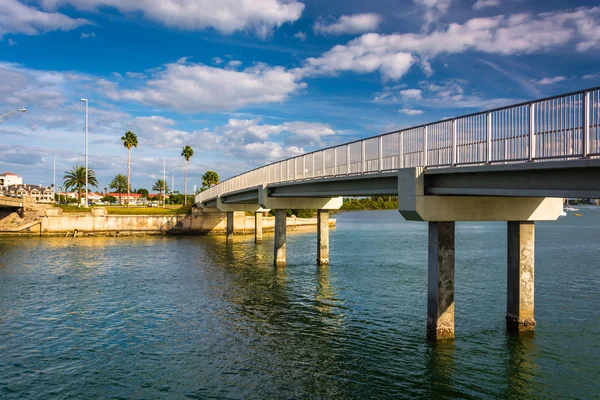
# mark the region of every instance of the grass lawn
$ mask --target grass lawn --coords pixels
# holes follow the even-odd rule
[[[152,207],[132,206],[128,208],[121,206],[106,206],[107,212],[110,215],[166,215],[191,214],[191,206],[184,207],[180,205],[166,205],[165,208],[159,207]],[[64,211],[62,212],[82,213],[91,212],[91,208],[82,208],[72,205],[54,205],[60,208]]]

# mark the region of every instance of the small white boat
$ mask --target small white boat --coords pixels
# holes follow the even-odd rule
[[[574,212],[579,211],[579,209],[575,207],[568,205],[564,207],[564,211],[567,212]]]
[[[567,216],[567,212],[566,211],[562,211],[560,215],[560,217],[564,217]]]

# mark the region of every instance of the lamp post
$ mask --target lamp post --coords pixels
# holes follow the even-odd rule
[[[165,208],[165,204],[166,186],[166,161],[165,157],[161,157],[163,158],[163,208]]]
[[[7,119],[13,115],[19,112],[25,112],[27,111],[25,107],[22,107],[22,108],[10,112],[6,114],[0,116],[0,123],[2,123]]]
[[[86,190],[86,194],[85,198],[86,202],[85,207],[88,207],[89,203],[88,180],[88,106],[89,102],[88,99],[82,98],[81,101],[85,103],[85,113],[86,117],[85,124],[85,176]]]
[[[56,157],[58,156],[54,155],[54,160],[53,179],[53,203],[56,202]]]

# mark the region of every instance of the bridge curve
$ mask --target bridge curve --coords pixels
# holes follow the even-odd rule
[[[555,220],[563,213],[562,197],[600,198],[600,86],[583,90],[421,125],[319,150],[266,165],[230,178],[196,195],[195,204],[205,212],[227,212],[227,244],[233,243],[233,211],[255,211],[256,244],[262,243],[262,210],[275,209],[274,266],[281,267],[286,265],[286,209],[317,209],[317,264],[329,264],[329,210],[341,208],[343,196],[398,196],[399,211],[406,219],[429,222],[427,336],[434,340],[454,338],[454,299],[455,221],[507,221],[507,329],[519,332],[533,330],[536,323],[534,316],[534,221]]]
[[[196,196],[195,201],[198,206],[216,205],[216,198],[223,195],[237,193],[260,186],[315,181],[325,178],[346,177],[371,174],[382,174],[406,168],[445,169],[469,166],[483,166],[491,171],[499,165],[555,161],[567,162],[579,159],[591,159],[600,157],[600,86],[588,89],[484,111],[399,130],[315,151],[263,166],[230,178]],[[358,187],[353,195],[369,195]],[[352,195],[347,190],[338,195]]]

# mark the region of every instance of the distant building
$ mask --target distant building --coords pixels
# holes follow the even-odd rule
[[[10,196],[25,197],[29,197],[33,199],[36,203],[54,203],[54,193],[51,187],[45,187],[41,185],[36,185],[18,184],[16,185],[11,185],[7,187],[3,188],[5,194]],[[19,179],[23,179],[19,177]]]
[[[0,174],[0,187],[2,188],[6,188],[10,186],[17,185],[22,185],[23,183],[23,178],[16,174],[10,172],[7,172]]]

